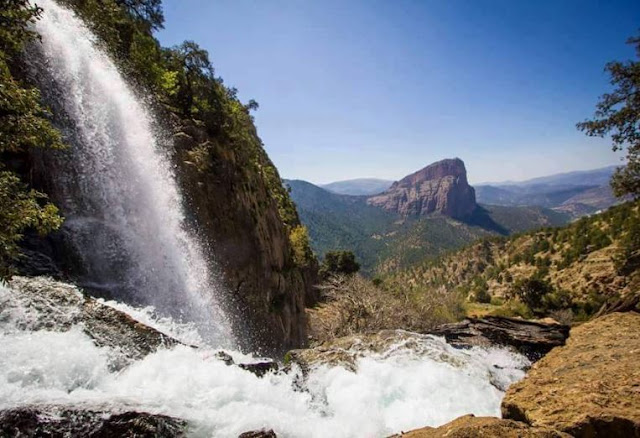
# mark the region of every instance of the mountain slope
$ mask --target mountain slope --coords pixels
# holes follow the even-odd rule
[[[537,206],[553,208],[560,212],[569,214],[573,217],[578,217],[607,208],[623,201],[614,197],[609,185],[610,179],[617,166],[610,166],[604,168],[585,171],[570,172],[542,177],[520,182],[482,184],[476,186],[476,190],[478,202],[495,205],[504,205],[509,206],[520,205]]]
[[[307,227],[313,249],[321,258],[328,250],[352,250],[356,255],[365,273],[372,274],[378,271],[388,272],[418,263],[427,258],[441,255],[447,251],[462,247],[479,238],[495,234],[509,234],[543,226],[559,225],[566,222],[566,216],[537,207],[506,207],[494,206],[478,207],[465,223],[441,214],[405,218],[398,214],[367,204],[367,198],[335,194],[307,182],[298,180],[286,180],[286,184],[290,189],[290,195],[297,207],[302,223]]]
[[[468,296],[470,300],[500,302],[507,300],[511,310],[522,316],[531,316],[534,311],[541,314],[570,309],[575,317],[584,318],[594,313],[603,302],[630,293],[636,293],[640,284],[640,202],[632,202],[610,208],[604,213],[584,218],[562,228],[548,228],[508,238],[493,238],[484,240],[436,260],[429,260],[408,269],[397,272],[385,279],[387,287],[409,290],[415,293],[436,288],[443,288],[451,293],[459,292]],[[523,295],[529,306],[522,307],[522,292],[540,293],[540,297]]]

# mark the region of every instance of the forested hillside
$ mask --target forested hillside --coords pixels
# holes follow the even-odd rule
[[[386,288],[405,291],[418,295],[440,288],[469,297],[472,311],[512,314],[527,317],[553,315],[563,320],[584,319],[596,312],[604,302],[637,292],[640,285],[640,203],[636,201],[613,207],[602,214],[583,218],[563,228],[547,228],[507,238],[492,237],[476,243],[464,249],[389,276],[383,281]]]
[[[342,195],[333,193],[307,182],[298,180],[290,180],[285,182],[291,190],[290,194],[296,205],[302,222],[308,229],[313,249],[319,257],[332,250],[349,250],[355,253],[365,274],[372,275],[406,268],[429,258],[437,257],[448,251],[462,247],[480,238],[492,235],[505,235],[541,227],[566,224],[567,216],[544,208],[534,207],[481,206],[465,221],[456,220],[441,214],[433,214],[420,217],[403,217],[375,206],[368,205],[366,197]]]

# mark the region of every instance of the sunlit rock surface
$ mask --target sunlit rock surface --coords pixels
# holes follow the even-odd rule
[[[422,216],[434,213],[438,213],[455,218],[462,219],[469,217],[477,207],[474,189],[468,183],[465,165],[462,160],[457,158],[443,160],[432,164],[396,182],[387,190],[381,194],[371,197],[366,201],[370,204],[404,216]]]
[[[395,435],[389,438],[475,438],[479,437],[496,438],[571,438],[571,436],[565,433],[555,431],[551,429],[543,427],[532,427],[523,423],[510,420],[506,420],[493,417],[475,417],[472,415],[468,415],[459,418],[451,422],[437,428],[427,427]]]
[[[577,437],[640,437],[640,331],[640,314],[633,312],[623,313],[613,313],[591,321],[573,329],[566,346],[555,349],[534,365],[528,376],[522,381],[510,387],[503,402],[502,409],[504,417],[525,422],[532,425],[550,427]]]

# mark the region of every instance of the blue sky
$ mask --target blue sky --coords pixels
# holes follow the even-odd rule
[[[404,0],[368,1],[332,0],[324,1],[164,0],[165,28],[157,35],[163,45],[172,46],[190,38],[208,50],[217,73],[227,85],[236,87],[243,102],[253,98],[261,104],[254,118],[268,153],[283,177],[303,179],[317,183],[362,177],[398,179],[434,161],[455,155],[465,160],[471,182],[525,179],[564,171],[594,168],[620,162],[606,140],[589,138],[575,129],[575,123],[592,116],[597,98],[610,87],[603,65],[613,59],[632,59],[634,50],[623,42],[640,29],[640,1],[545,0]]]

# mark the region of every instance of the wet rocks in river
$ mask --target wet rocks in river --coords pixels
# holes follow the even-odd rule
[[[120,359],[112,364],[116,368],[124,366],[134,360],[138,360],[155,351],[162,346],[172,346],[180,343],[179,341],[135,320],[129,315],[88,296],[83,295],[77,287],[45,277],[13,277],[9,284],[11,291],[0,291],[0,313],[4,322],[11,322],[22,329],[37,330],[68,331],[74,325],[81,324],[85,333],[99,346],[112,348],[118,352]]]
[[[153,438],[172,438],[185,437],[187,426],[184,421],[164,415],[158,415],[142,412],[128,411],[117,413],[109,411],[59,406],[29,406],[0,411],[0,437],[48,437],[52,438],[75,437],[102,438],[120,437]]]
[[[277,438],[277,436],[273,430],[266,430],[262,429],[264,430],[254,431],[245,432],[241,434],[240,434],[238,438]]]
[[[569,335],[569,327],[561,324],[530,321],[516,318],[496,317],[489,316],[481,319],[468,318],[458,323],[444,325],[431,332],[432,334],[445,337],[446,341],[452,345],[462,347],[499,345],[512,347],[534,361],[539,359],[555,347],[564,345],[565,341]]]

